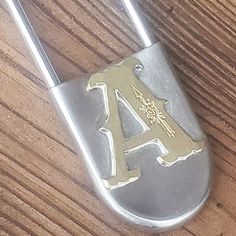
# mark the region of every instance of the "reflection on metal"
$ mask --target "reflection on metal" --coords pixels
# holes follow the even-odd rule
[[[174,120],[165,110],[166,100],[157,98],[152,94],[136,76],[134,72],[135,68],[143,68],[138,60],[134,58],[130,58],[116,65],[112,66],[101,72],[95,74],[90,77],[88,85],[88,90],[99,88],[103,91],[105,106],[107,116],[105,125],[99,130],[107,135],[109,142],[112,162],[111,171],[111,178],[104,180],[106,187],[112,189],[123,186],[140,178],[141,172],[139,168],[131,170],[127,164],[126,157],[129,152],[139,149],[147,145],[154,144],[158,145],[162,153],[157,159],[159,163],[165,166],[170,166],[180,160],[184,160],[190,156],[199,152],[205,147],[205,143],[204,139],[195,142]],[[123,130],[120,113],[118,107],[118,101],[122,101],[135,118],[134,122],[144,123],[147,128],[140,134],[128,137],[123,136]]]

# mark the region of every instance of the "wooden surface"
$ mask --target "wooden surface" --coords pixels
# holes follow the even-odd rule
[[[150,235],[137,230],[114,216],[95,195],[81,159],[77,157],[66,133],[59,122],[50,104],[45,85],[2,0],[0,4],[0,235],[146,235]],[[205,131],[209,138],[215,163],[215,185],[211,196],[207,204],[198,216],[178,230],[162,234],[167,236],[199,236],[236,235],[236,124],[236,68],[236,0],[146,0],[142,2],[143,8],[156,35],[167,47],[172,61]],[[77,77],[137,51],[142,47],[127,17],[107,0],[23,0],[25,7],[60,77],[65,80]]]

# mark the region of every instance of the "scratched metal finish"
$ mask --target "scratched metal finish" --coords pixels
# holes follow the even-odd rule
[[[53,88],[51,92],[59,110],[61,110],[64,115],[63,119],[67,124],[74,139],[78,150],[79,156],[83,157],[87,166],[95,187],[98,193],[108,204],[111,208],[129,221],[137,224],[161,230],[174,228],[182,224],[193,216],[202,206],[208,197],[212,183],[212,165],[207,145],[203,151],[190,157],[186,160],[178,162],[171,166],[165,167],[158,163],[157,157],[161,150],[156,146],[147,146],[130,154],[127,159],[128,165],[132,168],[140,167],[142,172],[140,178],[136,181],[119,188],[109,190],[105,188],[102,179],[110,176],[111,172],[111,158],[109,145],[107,136],[99,132],[99,128],[104,124],[106,117],[102,93],[100,90],[87,91],[88,77],[72,81]],[[138,74],[139,78],[145,85],[156,97],[168,100],[166,110],[172,117],[194,140],[198,140],[204,135],[176,78],[176,75],[166,58],[166,54],[161,44],[158,43],[133,55],[143,64],[143,70]],[[127,125],[127,132],[134,132],[140,127],[133,125]],[[126,118],[128,124],[132,123],[132,117],[123,111],[122,116]]]

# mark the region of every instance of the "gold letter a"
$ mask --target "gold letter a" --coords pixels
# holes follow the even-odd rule
[[[135,75],[134,70],[137,66],[141,67],[140,62],[134,58],[130,58],[116,65],[110,67],[102,72],[92,75],[88,84],[88,90],[95,88],[101,88],[103,92],[105,105],[107,116],[106,122],[100,131],[106,134],[109,140],[112,163],[111,177],[105,181],[106,187],[112,189],[125,185],[136,180],[141,176],[141,169],[129,170],[127,165],[126,158],[127,153],[138,149],[151,143],[157,143],[161,148],[163,154],[157,158],[162,165],[169,166],[180,160],[184,160],[190,156],[199,152],[204,148],[205,144],[204,139],[196,142],[181,128],[165,110],[166,100],[156,98]],[[119,94],[128,104],[127,108],[135,111],[135,115],[145,123],[148,128],[146,131],[138,135],[126,138],[123,135],[123,129],[119,113],[118,106]]]

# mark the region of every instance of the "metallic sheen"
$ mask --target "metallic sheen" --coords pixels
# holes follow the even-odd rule
[[[125,8],[127,13],[131,20],[141,40],[144,47],[148,47],[152,45],[156,42],[155,38],[150,29],[148,24],[147,23],[146,19],[143,14],[142,14],[139,6],[137,0],[121,0]]]
[[[37,36],[34,31],[32,26],[19,0],[6,0],[6,2],[13,17],[29,48],[31,53],[39,68],[41,72],[44,77],[47,84],[49,88],[51,88],[61,83],[56,73],[45,52]]]
[[[128,156],[134,152],[140,151],[146,147],[151,146],[155,146],[160,149],[161,153],[154,156],[161,165],[166,166],[170,166],[174,164],[178,161],[185,160],[189,157],[193,156],[202,151],[206,144],[203,136],[199,141],[194,141],[170,115],[166,112],[165,107],[169,102],[164,99],[167,95],[162,98],[158,98],[153,95],[136,76],[135,72],[139,74],[144,68],[140,61],[134,58],[130,58],[117,64],[110,66],[104,70],[91,76],[88,82],[88,90],[99,89],[103,92],[103,100],[105,107],[105,112],[107,117],[104,123],[99,130],[108,137],[111,160],[111,173],[109,179],[103,181],[106,187],[112,189],[118,188],[138,180],[142,174],[142,168],[130,169],[126,160]],[[129,135],[125,134],[126,131],[123,126],[124,120],[122,119],[120,106],[121,104],[126,111],[130,116],[129,121],[134,124],[138,124],[142,127],[141,131]],[[181,106],[181,110],[185,109]]]
[[[106,134],[100,132],[100,128],[105,124],[107,117],[106,105],[104,101],[103,91],[99,89],[93,89],[88,92],[88,81],[91,76],[87,75],[86,77],[62,84],[51,89],[52,96],[63,119],[74,138],[79,155],[84,159],[97,192],[101,197],[114,211],[127,220],[138,225],[156,229],[160,231],[175,228],[191,218],[202,208],[210,192],[212,181],[212,167],[208,144],[200,152],[193,154],[183,161],[179,161],[170,166],[161,165],[156,157],[162,155],[162,150],[156,145],[145,146],[127,155],[126,162],[130,170],[141,169],[141,175],[137,180],[117,188],[106,188],[103,181],[110,178],[112,171],[112,158],[109,146],[109,141]],[[165,110],[182,129],[194,140],[201,140],[204,135],[176,78],[176,74],[169,63],[162,45],[158,43],[131,56],[142,64],[143,68],[136,76],[145,86],[153,96],[169,101],[165,106]],[[140,132],[141,128],[138,122],[133,122],[134,116],[120,103],[120,114],[125,132],[127,136]],[[129,85],[124,77],[119,77],[119,83]],[[185,141],[178,140],[180,146],[185,146]],[[142,92],[142,89],[135,85],[138,90]]]
[[[210,192],[212,184],[212,166],[209,149],[204,135],[176,78],[176,74],[171,66],[161,43],[153,44],[154,40],[135,0],[122,0],[134,24],[143,43],[146,48],[120,63],[135,62],[128,67],[128,73],[136,73],[130,77],[126,77],[127,71],[116,74],[111,74],[109,81],[115,90],[112,102],[105,87],[108,82],[99,85],[94,81],[90,80],[91,75],[87,75],[82,78],[61,84],[21,5],[19,0],[6,0],[10,10],[22,33],[49,87],[52,98],[64,122],[71,133],[79,155],[83,158],[95,187],[96,191],[112,210],[127,220],[139,226],[143,226],[161,231],[175,228],[191,218],[202,208]],[[118,140],[124,147],[116,149],[122,154],[118,157],[114,155],[114,144]],[[119,140],[123,134],[123,139],[136,140],[131,151],[129,146],[125,147],[127,141]],[[115,118],[116,122],[112,122],[112,128],[106,126],[110,117]],[[153,142],[146,143],[156,137],[161,140],[157,145]],[[146,134],[151,130],[152,135],[152,139],[146,139]],[[116,165],[123,170],[118,174]],[[112,115],[108,113],[108,108],[113,111]],[[130,91],[123,95],[125,88]],[[127,171],[132,174],[126,178]],[[118,65],[112,65],[108,70]],[[119,139],[113,139],[116,134]],[[130,78],[134,81],[130,84]],[[100,89],[94,89],[97,85]],[[104,184],[105,179],[108,184]],[[104,73],[103,69],[100,74]]]

